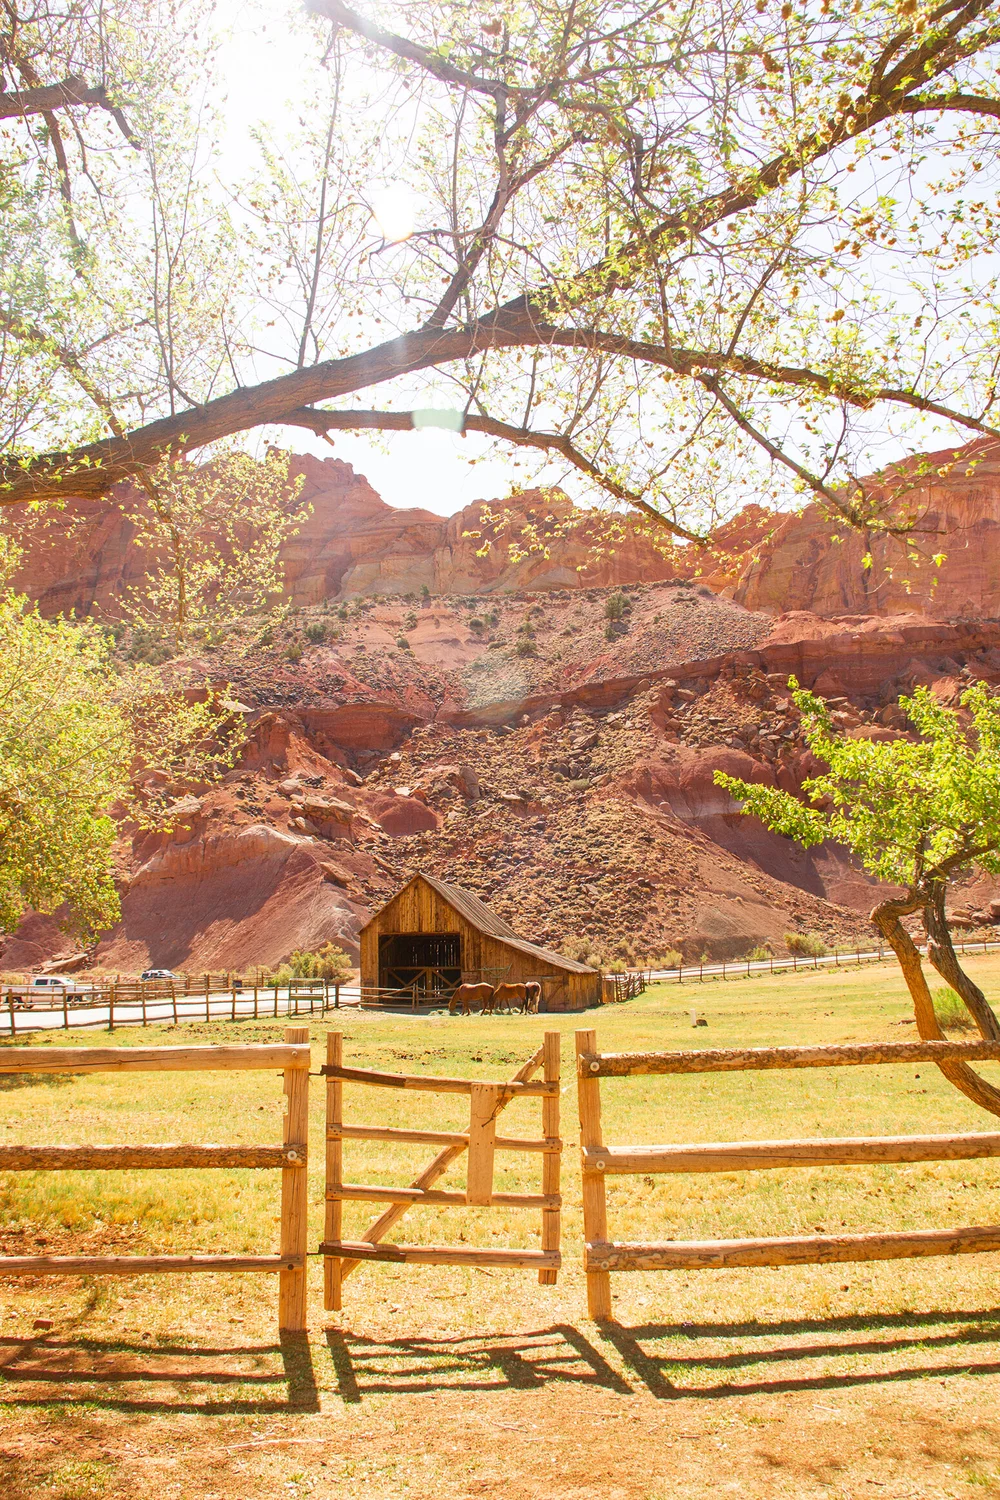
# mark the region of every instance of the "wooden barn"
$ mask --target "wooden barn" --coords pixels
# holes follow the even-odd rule
[[[541,1011],[577,1011],[601,1003],[601,975],[591,968],[521,938],[509,924],[470,891],[419,872],[371,918],[360,933],[361,984],[364,994],[389,1000],[391,992],[400,992],[400,1003],[408,1003],[412,994],[446,997],[461,981],[514,982],[537,980],[542,986]]]

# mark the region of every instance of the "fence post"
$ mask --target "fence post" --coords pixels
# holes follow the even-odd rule
[[[561,1061],[561,1032],[545,1032],[544,1037],[544,1078],[546,1082],[559,1082]],[[561,1213],[560,1208],[544,1208],[542,1212],[541,1247],[543,1251],[558,1251],[560,1247]],[[561,1152],[557,1147],[544,1152],[542,1166],[542,1194],[559,1194],[560,1187]],[[542,1102],[542,1134],[548,1140],[558,1139],[560,1134],[560,1100],[558,1093],[552,1096],[544,1096]],[[538,1274],[539,1285],[556,1285],[558,1272],[554,1269],[541,1268]]]
[[[584,1074],[580,1059],[582,1054],[597,1052],[595,1030],[576,1032],[577,1080],[581,1147],[602,1146],[600,1078]],[[582,1192],[585,1246],[607,1243],[607,1218],[605,1180],[599,1171],[583,1169]],[[595,1320],[610,1320],[612,1313],[610,1273],[606,1271],[586,1271],[589,1315]]]
[[[147,1024],[147,1012],[146,991],[144,983],[141,988],[141,1001],[142,1023],[144,1028]]]
[[[170,985],[171,991],[172,1017],[174,1026],[178,1020],[177,1001],[176,982],[172,980]]]
[[[340,1009],[339,995],[340,985],[338,981],[335,985],[334,994],[334,1009]]]
[[[231,1020],[235,1022],[236,1016],[236,995],[235,986],[231,990]]]
[[[342,1237],[342,1200],[329,1198],[329,1194],[338,1190],[342,1181],[343,1151],[341,1134],[343,1085],[340,1080],[328,1075],[326,1099],[326,1176],[327,1197],[325,1204],[324,1241],[339,1241]],[[340,1311],[342,1306],[342,1261],[340,1257],[325,1256],[324,1261],[324,1308],[329,1311]],[[342,1033],[328,1032],[326,1062],[329,1067],[342,1067]]]
[[[64,1029],[69,1029],[68,1008],[68,998],[66,990],[63,988],[62,997],[63,1021]]]
[[[114,1005],[116,989],[116,982],[112,982],[109,988],[109,1032],[113,1032],[114,1028]]]
[[[9,1011],[10,1033],[12,1037],[15,1035],[16,1026],[15,1025],[15,1012],[13,991],[8,988],[7,998]]]
[[[286,1331],[303,1331],[306,1326],[306,1277],[308,1181],[307,1160],[309,1068],[284,1069],[284,1090],[287,1100],[283,1137],[284,1145],[295,1147],[299,1157],[298,1164],[282,1168],[280,1254],[300,1257],[300,1267],[279,1272],[279,1329]],[[283,1036],[288,1044],[309,1043],[309,1032],[307,1027],[287,1027]]]
[[[258,1019],[258,985],[255,981],[253,994],[254,1010],[254,1019]]]

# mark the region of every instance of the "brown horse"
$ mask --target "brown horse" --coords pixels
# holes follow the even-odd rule
[[[504,1007],[510,1014],[515,1008],[522,1013],[538,1013],[541,995],[541,985],[534,981],[523,983],[502,983],[495,988],[493,1000],[493,1008],[498,1011]]]
[[[494,1005],[494,987],[487,983],[463,983],[458,986],[449,1000],[449,1014],[454,1015],[460,1007],[463,1015],[470,1015],[474,1004],[484,1013],[491,1013]]]

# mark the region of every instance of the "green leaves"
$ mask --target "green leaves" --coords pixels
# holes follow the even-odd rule
[[[916,733],[884,742],[849,738],[834,731],[824,702],[790,679],[810,750],[828,769],[803,783],[804,802],[777,789],[753,785],[717,772],[714,780],[731,791],[745,814],[756,816],[768,827],[809,847],[827,839],[846,845],[876,878],[910,888],[922,887],[974,866],[992,874],[1000,871],[1000,702],[982,682],[965,690],[958,710],[945,707],[924,687],[899,700]]]

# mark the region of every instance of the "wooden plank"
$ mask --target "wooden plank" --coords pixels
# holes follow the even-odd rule
[[[596,1033],[591,1029],[576,1032],[576,1049],[578,1060],[578,1096],[581,1148],[597,1148],[602,1147],[600,1080],[589,1071],[584,1073],[581,1060],[596,1053]],[[582,1182],[584,1236],[587,1244],[607,1242],[607,1215],[604,1175],[593,1171],[583,1171]],[[589,1315],[596,1320],[610,1320],[612,1316],[610,1277],[604,1268],[587,1266],[587,1290]]]
[[[359,1260],[435,1265],[477,1265],[524,1268],[547,1267],[559,1269],[560,1255],[538,1250],[512,1249],[476,1249],[445,1246],[413,1246],[353,1241],[355,1242],[324,1242],[320,1247],[321,1253]]]
[[[353,1068],[324,1066],[321,1071],[324,1075],[337,1077],[343,1081],[406,1090],[470,1094],[473,1087],[490,1086],[506,1094],[523,1094],[541,1096],[551,1093],[551,1086],[545,1082],[493,1082],[432,1075],[406,1075]]]
[[[309,1069],[309,1047],[274,1044],[231,1045],[176,1047],[13,1047],[0,1049],[0,1074],[20,1073],[168,1071],[235,1070],[272,1070]]]
[[[328,1076],[326,1082],[326,1155],[325,1168],[326,1196],[324,1222],[324,1240],[339,1240],[342,1236],[342,1199],[331,1194],[341,1186],[343,1173],[343,1135],[342,1108],[343,1086],[339,1079]],[[340,1311],[342,1307],[341,1272],[342,1263],[339,1258],[326,1256],[324,1260],[324,1310]],[[342,1033],[331,1032],[327,1034],[326,1064],[331,1067],[339,1067],[342,1063]]]
[[[336,1186],[331,1185],[327,1192],[328,1201],[364,1201],[398,1203],[413,1205],[420,1203],[463,1206],[468,1204],[466,1192],[430,1189],[421,1190],[410,1187],[385,1187],[377,1185],[341,1183]],[[526,1194],[506,1193],[493,1193],[489,1203],[494,1206],[559,1209],[561,1202],[560,1194],[530,1193]]]
[[[307,1291],[305,1262],[308,1240],[307,1210],[308,1206],[307,1173],[297,1168],[285,1167],[281,1176],[281,1213],[280,1252],[283,1257],[296,1260],[295,1268],[282,1270],[279,1280],[279,1330],[301,1333],[306,1327],[306,1301]],[[284,1120],[284,1144],[295,1149],[305,1163],[307,1155],[309,1074],[307,1069],[297,1067],[285,1069],[283,1087],[287,1102]],[[299,1045],[308,1056],[309,1029],[306,1025],[285,1028],[285,1040],[289,1047]]]
[[[341,1123],[336,1128],[336,1137],[328,1130],[328,1139],[353,1139],[430,1144],[455,1144],[467,1148],[468,1132],[423,1131],[381,1126],[349,1126]],[[495,1149],[523,1152],[538,1152],[561,1151],[563,1143],[558,1136],[541,1139],[511,1138],[496,1136],[494,1142]],[[543,1103],[543,1111],[552,1102],[546,1099]]]
[[[1000,1225],[984,1228],[746,1239],[655,1243],[587,1243],[584,1260],[589,1274],[622,1270],[682,1270],[874,1261],[1000,1251]]]
[[[442,1150],[411,1184],[415,1188],[427,1189],[445,1173],[452,1162],[456,1160],[466,1148],[464,1137],[462,1143],[451,1144]],[[409,1205],[391,1205],[365,1232],[364,1243],[377,1244],[389,1230],[406,1212]],[[513,1083],[528,1082],[543,1061],[544,1049],[540,1047],[515,1075]],[[361,1262],[359,1258],[345,1258],[342,1267],[342,1278],[351,1274]],[[504,1084],[504,1091],[499,1104],[499,1109],[503,1109],[513,1096]]]
[[[1000,1156],[1000,1132],[971,1134],[714,1143],[618,1148],[601,1147],[583,1148],[583,1167],[610,1175],[653,1173],[703,1173],[816,1165],[843,1165],[944,1160],[967,1160]]]
[[[94,1170],[196,1168],[253,1168],[302,1167],[306,1163],[294,1146],[212,1145],[162,1144],[129,1146],[107,1145],[56,1145],[44,1146],[0,1145],[0,1170]]]
[[[542,1164],[542,1195],[559,1198],[561,1166],[561,1143],[546,1151]],[[541,1246],[545,1252],[559,1252],[561,1243],[561,1211],[559,1206],[542,1209]],[[545,1032],[543,1043],[545,1080],[559,1085],[561,1072],[561,1035],[557,1032]],[[542,1100],[542,1130],[549,1140],[558,1140],[560,1129],[560,1097],[558,1093]],[[556,1285],[558,1272],[553,1268],[540,1268],[538,1275],[539,1285]]]
[[[467,1203],[476,1206],[488,1206],[492,1200],[494,1171],[494,1146],[496,1130],[496,1120],[501,1094],[497,1087],[486,1084],[473,1084],[471,1088],[467,1178]]]
[[[0,1256],[0,1275],[122,1275],[173,1272],[283,1272],[304,1264],[303,1260],[283,1255],[249,1256],[217,1254],[192,1255],[80,1256]]]
[[[711,1049],[671,1052],[599,1053],[593,1048],[579,1056],[578,1066],[582,1077],[626,1076],[888,1064],[933,1063],[952,1060],[983,1061],[1000,1059],[1000,1042],[983,1040],[974,1042],[928,1041],[895,1043],[822,1045],[807,1047],[785,1047],[738,1049]]]

